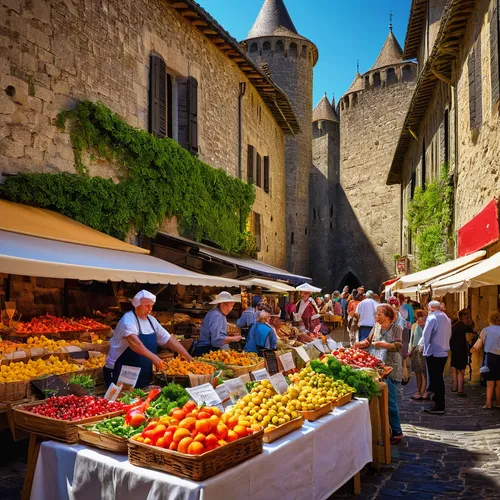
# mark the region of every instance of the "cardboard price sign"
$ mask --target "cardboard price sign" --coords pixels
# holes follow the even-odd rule
[[[292,370],[296,368],[293,358],[292,352],[287,352],[279,357],[282,365],[283,367],[283,371],[287,372]]]
[[[251,372],[251,374],[255,381],[269,380],[270,379],[270,375],[269,374],[265,368],[258,370]]]
[[[130,386],[134,388],[136,384],[140,374],[141,368],[139,367],[135,367],[131,366],[123,365],[120,372],[116,385],[120,386]]]
[[[296,347],[295,350],[301,359],[306,363],[310,361],[310,358],[307,352],[302,345],[298,347]]]
[[[229,392],[229,396],[233,404],[243,397],[249,393],[244,382],[239,378],[235,379],[231,379],[226,381],[224,385],[227,385]]]
[[[285,377],[280,373],[278,373],[270,377],[270,379],[271,383],[278,394],[283,394],[288,388],[288,382],[287,384]]]
[[[222,409],[222,403],[221,399],[215,390],[210,383],[206,383],[196,387],[186,388],[187,391],[193,400],[199,405],[213,406],[217,406]]]
[[[267,369],[268,373],[271,375],[275,374],[279,372],[278,366],[278,362],[275,351],[263,351],[263,355]]]

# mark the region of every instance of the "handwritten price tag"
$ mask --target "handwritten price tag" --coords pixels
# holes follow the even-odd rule
[[[213,406],[217,406],[222,407],[222,403],[221,399],[215,390],[210,383],[206,383],[196,387],[186,388],[187,391],[194,401],[199,405]]]
[[[135,367],[131,366],[123,365],[119,376],[117,381],[117,385],[127,385],[133,387],[135,387],[140,374],[141,368],[139,367]]]
[[[288,385],[285,378],[284,377],[281,373],[278,373],[270,377],[270,379],[271,383],[278,394],[283,394],[288,389]]]
[[[106,399],[109,401],[116,401],[117,398],[122,388],[120,385],[120,387],[116,385],[113,383],[111,383],[104,397]]]
[[[280,356],[279,357],[283,367],[283,371],[289,371],[295,369],[295,365],[291,351]]]
[[[265,368],[262,369],[258,370],[257,370],[251,373],[255,381],[268,380],[270,379],[270,375],[269,374]]]
[[[310,358],[303,346],[298,346],[300,347],[296,347],[295,350],[301,359],[306,362],[306,363],[310,361]]]

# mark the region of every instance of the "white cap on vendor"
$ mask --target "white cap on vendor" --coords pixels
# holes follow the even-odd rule
[[[146,290],[141,290],[141,291],[137,293],[134,297],[131,302],[134,307],[137,307],[141,305],[141,299],[147,299],[156,302],[156,296],[148,291]]]
[[[241,298],[240,294],[233,296],[229,293],[230,292],[224,291],[218,294],[214,300],[209,303],[213,305],[230,302],[241,302]]]
[[[308,283],[303,283],[305,284],[300,285],[297,287],[296,288],[297,291],[308,292],[314,293],[314,292],[318,293],[321,292],[322,289],[313,286]]]

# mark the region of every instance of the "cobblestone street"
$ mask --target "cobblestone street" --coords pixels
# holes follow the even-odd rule
[[[361,483],[362,493],[355,498],[359,500],[386,499],[402,497],[422,500],[448,498],[481,499],[500,499],[500,409],[483,410],[485,388],[466,386],[467,398],[460,398],[450,392],[449,382],[447,386],[447,406],[445,415],[429,415],[421,413],[421,409],[429,405],[428,402],[412,401],[408,398],[415,392],[414,377],[411,382],[400,390],[400,409],[405,439],[397,447],[393,447],[393,459],[390,465],[381,467],[379,474],[372,475],[366,470],[362,473]],[[340,492],[330,498],[334,499],[350,497],[347,493]]]

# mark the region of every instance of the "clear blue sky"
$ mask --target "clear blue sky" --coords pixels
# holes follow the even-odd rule
[[[357,59],[359,59],[361,73],[367,71],[373,64],[389,32],[389,13],[393,12],[393,30],[399,42],[403,48],[411,0],[285,0],[286,6],[299,33],[315,43],[319,51],[319,60],[314,70],[314,106],[326,91],[330,99],[333,92],[337,101],[347,91],[355,76]],[[245,39],[265,0],[197,0],[237,41]]]

